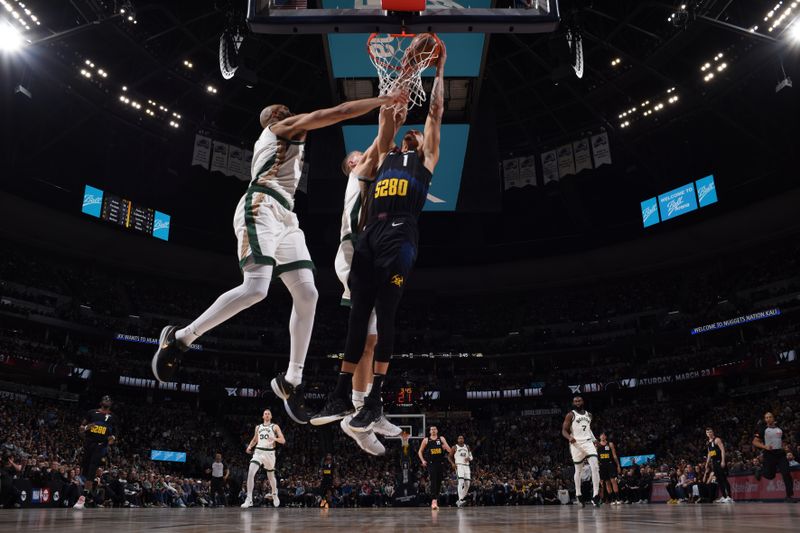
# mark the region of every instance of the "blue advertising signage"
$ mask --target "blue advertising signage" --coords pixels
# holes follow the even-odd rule
[[[154,214],[155,215],[152,236],[167,241],[169,237],[170,223],[170,215],[168,215],[156,210]]]
[[[187,454],[184,452],[169,451],[159,450],[151,450],[151,460],[155,461],[159,461],[180,462],[185,463]]]
[[[455,211],[457,204],[469,130],[469,126],[464,124],[442,124],[441,129],[440,158],[435,170],[425,206],[423,211]],[[377,125],[354,125],[342,127],[345,143],[346,153],[356,150],[363,151],[371,145],[377,134]],[[424,124],[409,124],[400,129],[395,141],[399,145],[404,132],[408,129],[414,129],[423,130]]]
[[[630,456],[620,457],[620,467],[630,467],[634,465],[642,465],[654,463],[657,457],[653,454],[644,455]]]
[[[717,202],[717,196],[714,179],[714,175],[709,175],[695,182],[700,208]]]
[[[83,200],[82,212],[89,215],[99,218],[101,214],[103,194],[102,190],[86,185],[85,188]]]
[[[366,45],[369,34],[341,34],[328,34],[328,40],[333,74],[334,78],[354,78],[377,77],[376,71],[369,58]],[[481,33],[444,33],[438,35],[447,48],[446,77],[479,77],[485,36]],[[362,0],[323,0],[322,4],[324,9],[370,7]],[[468,3],[470,8],[491,8],[491,0],[472,0]],[[435,69],[427,69],[422,76],[434,76]],[[436,9],[438,3],[429,1],[429,10]]]
[[[658,203],[660,211],[661,220],[665,221],[695,210],[698,208],[694,185],[690,183],[658,196]]]
[[[651,226],[660,222],[658,210],[658,206],[656,196],[645,201],[641,202],[642,219],[644,228]]]

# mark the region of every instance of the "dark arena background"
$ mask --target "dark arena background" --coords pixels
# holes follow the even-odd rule
[[[0,530],[34,532],[137,532],[450,531],[707,532],[796,531],[800,520],[800,361],[800,202],[799,147],[800,2],[785,0],[180,0],[0,0],[0,476]],[[360,338],[371,306],[377,309],[377,337]],[[374,138],[403,119],[394,154],[390,138]],[[349,277],[352,307],[341,306],[350,263],[361,275]],[[424,128],[424,143],[405,131]],[[350,377],[358,360],[365,379]]]

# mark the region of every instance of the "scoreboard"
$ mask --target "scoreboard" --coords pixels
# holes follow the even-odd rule
[[[84,198],[82,212],[116,225],[120,226],[164,240],[168,240],[170,223],[170,216],[148,207],[137,204],[132,201],[87,185],[84,192]]]

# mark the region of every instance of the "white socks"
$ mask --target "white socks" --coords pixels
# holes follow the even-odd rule
[[[574,465],[575,468],[574,479],[576,498],[579,498],[582,494],[581,488],[583,464],[579,463]]]
[[[273,496],[278,494],[278,488],[275,473],[274,471],[268,471],[267,474]]]
[[[267,265],[250,265],[246,266],[243,273],[244,279],[241,285],[222,294],[204,313],[188,326],[176,332],[176,339],[184,345],[189,345],[202,335],[249,307],[263,300],[267,295],[274,267]],[[301,383],[304,365],[313,327],[316,305],[318,294],[314,284],[313,273],[308,269],[300,269],[284,273],[280,276],[293,298],[293,307],[289,324],[291,342],[290,353],[290,360],[286,374],[287,381],[296,386]]]
[[[249,265],[243,273],[244,279],[241,285],[230,290],[218,297],[216,301],[190,325],[176,332],[176,339],[184,345],[189,345],[206,332],[226,321],[242,311],[263,300],[267,295],[272,274],[273,267],[269,265]]]
[[[470,480],[460,479],[458,485],[458,492],[459,500],[463,500],[467,497],[470,485]]]
[[[592,482],[593,488],[593,496],[598,496],[600,491],[600,481],[599,462],[597,456],[588,456],[588,461],[591,471]]]
[[[293,299],[293,307],[289,324],[291,344],[290,353],[290,360],[285,379],[294,386],[301,384],[304,365],[311,337],[314,322],[316,305],[318,297],[318,293],[315,287],[312,270],[307,269],[300,269],[283,273],[280,277],[289,291]]]
[[[254,484],[255,476],[258,471],[260,466],[254,463],[250,463],[249,466],[247,481],[247,500],[252,501],[253,496]]]
[[[369,383],[366,388],[366,391],[358,391],[353,388],[351,396],[353,405],[357,411],[363,407],[366,396],[368,396],[372,389],[372,383]]]

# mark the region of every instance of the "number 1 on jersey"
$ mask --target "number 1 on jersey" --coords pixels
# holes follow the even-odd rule
[[[403,165],[404,167],[407,166],[408,156],[408,154],[404,154],[403,157]]]

